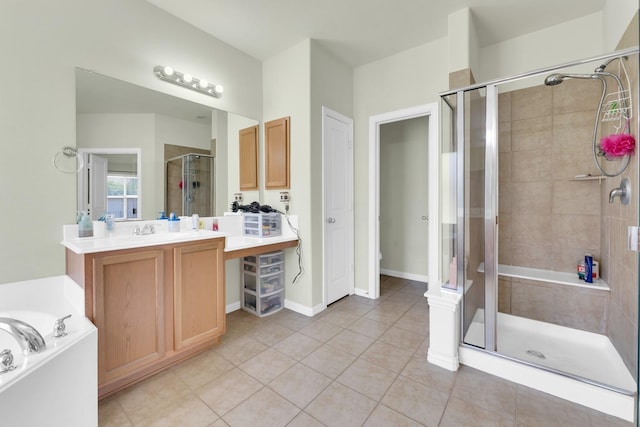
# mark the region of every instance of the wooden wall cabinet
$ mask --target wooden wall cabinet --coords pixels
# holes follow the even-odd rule
[[[285,117],[280,119],[270,121],[265,123],[265,189],[290,188],[290,117]]]
[[[257,190],[259,186],[258,179],[258,124],[239,131],[239,169],[240,173],[239,180],[239,184],[240,190]]]
[[[226,331],[225,310],[224,237],[197,241],[80,255],[66,249],[67,274],[85,289],[85,314],[98,328],[98,396],[102,398],[208,348],[215,344]]]

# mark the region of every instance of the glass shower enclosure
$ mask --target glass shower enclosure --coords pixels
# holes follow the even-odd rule
[[[165,200],[166,213],[174,212],[178,216],[189,216],[196,214],[202,217],[214,216],[214,190],[215,186],[214,177],[214,156],[203,154],[190,153],[172,158],[165,162],[166,189]]]
[[[614,193],[625,177],[630,181],[633,193],[638,194],[638,154],[613,156],[605,152],[604,139],[626,133],[638,137],[638,48],[634,48],[604,56],[459,89],[441,94],[441,248],[441,275],[444,286],[462,294],[461,345],[627,395],[636,395],[638,340],[638,253],[626,250],[627,226],[638,226],[638,198],[624,206]],[[579,279],[577,270],[587,255],[599,261],[599,272],[589,281]]]

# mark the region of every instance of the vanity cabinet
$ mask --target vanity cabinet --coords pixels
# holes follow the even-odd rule
[[[258,177],[258,126],[256,125],[239,131],[239,157],[240,161],[239,168],[240,173],[239,178],[239,187],[241,191],[256,190],[259,188]]]
[[[175,327],[174,334],[176,351],[210,342],[224,333],[225,326],[224,263],[224,245],[219,242],[178,247],[174,249],[174,305]],[[210,304],[211,301],[223,302],[223,304]]]
[[[225,315],[224,238],[209,239],[139,248],[80,254],[66,249],[67,274],[85,289],[85,314],[98,328],[98,396],[102,398],[208,348],[217,343],[226,328]]]
[[[265,133],[265,189],[286,189],[290,188],[290,117],[285,117],[280,119],[270,121],[264,123]]]

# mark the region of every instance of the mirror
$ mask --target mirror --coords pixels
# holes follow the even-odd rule
[[[215,156],[215,182],[214,197],[215,215],[221,215],[229,207],[234,192],[239,192],[239,130],[258,124],[258,121],[189,101],[86,70],[76,68],[76,147],[85,156],[93,155],[106,159],[107,181],[112,180],[111,188],[99,185],[95,192],[107,194],[107,205],[118,205],[121,220],[132,219],[147,220],[157,218],[158,212],[166,210],[166,194],[175,190],[167,183],[165,162],[178,154],[196,152]],[[91,198],[86,171],[78,174],[78,210]],[[123,176],[129,177],[128,188],[132,188],[133,177],[137,179],[137,194],[124,196],[112,182]],[[103,214],[102,209],[93,209],[92,217],[98,218]],[[131,167],[123,167],[122,158],[110,157],[117,155],[127,155],[125,162]]]

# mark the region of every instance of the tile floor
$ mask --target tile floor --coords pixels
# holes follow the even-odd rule
[[[197,427],[240,426],[474,426],[509,426],[528,427],[551,426],[608,427],[633,425],[595,411],[463,366],[455,373],[430,365],[426,359],[428,344],[428,308],[422,283],[381,276],[381,298],[374,300],[353,296],[340,300],[312,319],[286,309],[261,319],[243,311],[231,312],[227,318],[227,332],[220,344],[206,352],[118,393],[99,404],[99,426],[172,426]]]

